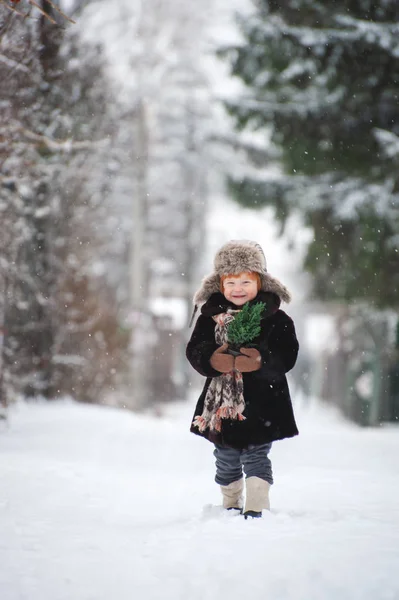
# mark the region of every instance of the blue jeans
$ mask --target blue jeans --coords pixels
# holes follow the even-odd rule
[[[248,449],[242,450],[215,445],[214,455],[216,460],[216,472],[215,481],[220,485],[226,486],[233,482],[242,478],[244,470],[246,477],[255,476],[265,480],[273,485],[273,478],[272,465],[268,455],[272,445],[271,443],[257,445],[250,445]]]

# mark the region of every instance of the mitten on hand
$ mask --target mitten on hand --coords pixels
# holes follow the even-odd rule
[[[222,373],[226,373],[232,371],[234,367],[234,357],[229,354],[224,354],[225,350],[229,347],[227,343],[217,349],[212,355],[210,359],[210,363],[213,368],[218,371]]]
[[[262,360],[260,352],[254,348],[240,348],[240,352],[245,356],[237,356],[235,360],[235,368],[242,373],[247,372],[251,372],[259,370],[262,364]]]

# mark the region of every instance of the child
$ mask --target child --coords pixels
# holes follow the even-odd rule
[[[216,471],[215,481],[221,486],[224,508],[244,512],[244,517],[262,517],[262,509],[269,509],[269,488],[273,481],[271,462],[268,456],[272,441],[298,435],[285,373],[292,369],[296,361],[299,347],[293,322],[287,314],[279,309],[281,301],[290,302],[290,294],[282,284],[267,273],[264,253],[257,243],[249,241],[230,241],[217,252],[214,262],[214,272],[203,280],[201,287],[194,296],[194,316],[198,306],[203,305],[186,351],[187,357],[194,369],[207,378],[195,410],[191,431],[206,438],[215,445]],[[227,326],[247,302],[251,306],[260,302],[265,304],[261,320],[261,333],[248,348],[240,348],[241,355],[235,356],[228,353]],[[243,469],[246,476],[246,501],[243,509]]]

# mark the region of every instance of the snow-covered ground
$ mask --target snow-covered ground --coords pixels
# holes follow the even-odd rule
[[[9,427],[0,433],[0,599],[5,600],[198,600],[221,598],[263,600],[395,600],[399,598],[399,434],[397,427],[363,431],[311,406],[297,410],[301,436],[275,444],[272,453],[276,482],[272,490],[272,511],[261,520],[248,521],[221,511],[219,491],[213,480],[212,445],[188,432],[192,406],[176,406],[163,418],[136,415],[114,409],[66,403],[19,405],[12,411]]]

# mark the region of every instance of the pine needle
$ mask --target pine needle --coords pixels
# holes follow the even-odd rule
[[[262,301],[256,304],[251,306],[247,303],[240,312],[236,314],[234,321],[232,321],[228,327],[228,341],[236,346],[244,345],[249,343],[259,335],[261,331],[261,318],[266,306]]]

